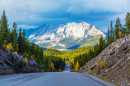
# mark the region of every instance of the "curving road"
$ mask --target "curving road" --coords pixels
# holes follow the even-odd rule
[[[1,76],[0,79],[0,86],[115,86],[109,83],[92,76],[83,74],[82,73],[70,72],[70,64],[67,63],[64,71],[62,72],[52,72],[36,73],[20,74],[5,76]]]

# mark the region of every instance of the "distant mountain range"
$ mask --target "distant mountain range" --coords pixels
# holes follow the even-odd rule
[[[105,38],[106,36],[102,31],[98,30],[95,26],[91,26],[91,25],[85,22],[77,23],[73,22],[71,23],[67,23],[66,25],[62,24],[54,25],[44,25],[40,27],[34,29],[30,29],[26,31],[28,39],[32,42],[33,42],[44,48],[48,48],[61,49],[75,49],[79,47],[93,46],[98,43],[98,41],[101,35]]]

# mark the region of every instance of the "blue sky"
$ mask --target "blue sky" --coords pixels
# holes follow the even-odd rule
[[[54,24],[63,23],[65,24],[71,22],[75,22],[79,23],[83,21],[84,21],[91,24],[92,25],[94,25],[99,29],[105,32],[107,31],[107,27],[110,25],[110,21],[113,20],[114,24],[117,17],[120,17],[121,21],[121,22],[123,25],[125,21],[124,21],[126,13],[130,11],[130,4],[129,6],[130,0],[0,0],[0,17],[2,14],[4,8],[9,22],[8,23],[10,26],[10,28],[14,21],[18,24],[19,27],[22,27],[22,29],[26,29],[38,27],[44,24]]]

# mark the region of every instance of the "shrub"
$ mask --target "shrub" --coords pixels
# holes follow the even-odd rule
[[[19,62],[19,66],[18,67],[22,69],[22,68],[26,66],[26,63],[24,61],[20,60]]]
[[[100,60],[99,61],[100,67],[101,69],[105,67],[106,66],[106,62],[104,60],[104,62]]]
[[[15,59],[14,58],[13,54],[11,52],[11,62],[13,63]]]
[[[43,68],[41,71],[42,72],[44,72]]]
[[[28,63],[28,59],[26,58],[24,58],[24,60],[27,64]]]
[[[97,73],[97,75],[101,73],[101,71],[102,70],[98,69],[96,75]]]
[[[0,61],[0,65],[3,65],[2,61],[1,63]]]
[[[61,72],[61,69],[58,69],[59,72]]]
[[[6,45],[6,49],[9,50],[14,50],[12,44],[13,43],[8,43],[10,44]]]
[[[34,59],[34,55],[32,55],[31,58]]]
[[[17,73],[18,69],[18,65],[19,67],[18,63],[15,63],[14,68],[14,69]]]

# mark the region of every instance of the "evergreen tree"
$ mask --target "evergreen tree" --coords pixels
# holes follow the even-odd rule
[[[1,50],[3,43],[3,41],[0,35],[0,48]]]
[[[126,28],[122,28],[122,35],[126,35],[127,33],[127,29]]]
[[[34,55],[35,51],[35,43],[32,43],[31,47],[31,51],[30,49],[32,55]]]
[[[25,38],[26,35],[25,30],[23,30],[22,35],[22,47],[23,51],[25,51],[25,47],[26,37]]]
[[[37,57],[39,53],[39,47],[40,46],[36,45],[35,56],[33,57]]]
[[[17,38],[17,34],[16,27],[17,29],[17,24],[14,22],[12,26],[13,28],[12,32],[13,40],[13,47],[16,52],[17,49],[17,41],[16,43]]]
[[[99,40],[99,52],[101,52],[105,47],[105,39],[104,41],[102,34]]]
[[[2,28],[2,20],[0,18],[0,37],[2,33],[1,31],[3,30],[1,30]]]
[[[5,10],[3,10],[3,14],[1,18],[2,22],[1,20],[1,30],[2,40],[8,40],[8,22],[5,12]]]
[[[110,36],[109,26],[108,29],[108,34],[107,43],[107,47],[110,43],[111,38],[110,40],[111,37]]]
[[[110,43],[108,44],[111,44],[114,40],[114,36],[113,27],[113,23],[111,19],[110,30],[110,35],[111,33],[110,38]]]
[[[22,48],[22,35],[21,30],[22,32],[21,28],[22,27],[20,27],[18,40],[18,51],[19,53],[23,53]]]
[[[126,21],[125,25],[129,33],[130,33],[130,15],[129,11],[126,15],[125,20]]]
[[[121,25],[119,17],[116,19],[115,29],[116,27],[115,32],[116,39],[120,38],[119,37],[119,34],[118,33],[120,30],[122,25]]]
[[[111,19],[110,29],[110,33],[111,35],[109,36],[113,37],[113,23]]]
[[[8,43],[12,43],[11,39],[11,35],[10,30],[9,28],[7,34],[8,34],[8,38],[7,39]]]
[[[44,63],[43,51],[42,46],[40,49],[40,55],[42,63],[43,65]]]

